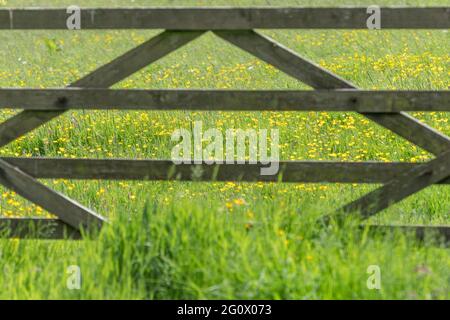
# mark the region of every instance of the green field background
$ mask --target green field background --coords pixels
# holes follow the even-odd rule
[[[315,223],[315,219],[377,187],[373,185],[257,183],[124,182],[44,180],[45,184],[63,193],[109,218],[111,222],[96,239],[79,241],[0,240],[0,298],[5,299],[162,299],[448,299],[450,295],[450,251],[438,242],[419,243],[408,234],[381,235],[358,231],[353,220],[342,226],[332,225],[326,228]],[[203,128],[280,129],[281,160],[390,161],[426,162],[433,156],[354,113],[276,112],[167,112],[73,111],[0,149],[0,156],[167,159],[174,144],[169,137],[176,128],[190,129],[194,121],[203,121]],[[287,30],[279,31],[263,30],[265,34],[364,89],[448,90],[450,83],[450,40],[448,30]],[[161,31],[0,31],[0,86],[44,88],[65,86],[155,35]],[[209,33],[114,86],[122,88],[311,89]],[[450,214],[450,186],[432,186],[370,219],[371,223],[448,225]],[[75,4],[85,7],[106,6],[164,6],[267,5],[317,6],[372,5],[373,1],[103,1],[0,1],[0,7],[46,6],[59,7]],[[8,217],[51,216],[46,212],[4,188],[0,188],[0,215]],[[417,118],[450,136],[449,113],[414,113]],[[369,265],[379,265],[381,272],[382,290],[369,290],[366,284]],[[67,266],[81,266],[82,285],[80,290],[68,290]],[[376,1],[378,5],[449,6],[450,1]],[[18,111],[1,110],[0,121],[6,120]]]

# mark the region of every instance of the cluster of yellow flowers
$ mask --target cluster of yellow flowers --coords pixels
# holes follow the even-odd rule
[[[348,161],[376,160],[381,161],[424,161],[432,156],[403,141],[390,132],[378,127],[365,118],[352,113],[300,112],[247,112],[243,113],[217,112],[139,112],[93,111],[89,112],[72,112],[0,149],[0,156],[53,156],[69,158],[86,157],[169,158],[171,146],[170,136],[176,128],[188,128],[193,121],[201,120],[209,126],[224,131],[230,128],[278,128],[280,132],[280,150],[282,159],[296,160],[303,159]],[[413,50],[406,44],[396,52],[374,51],[382,42],[387,47],[396,42],[423,39],[424,35],[413,33],[406,40],[389,33],[381,38],[369,36],[369,31],[349,31],[349,32],[286,34],[284,40],[296,50],[315,57],[324,51],[324,57],[316,61],[323,67],[368,89],[448,89],[450,74],[448,68],[450,61],[448,53],[434,53],[428,49],[423,51]],[[179,88],[300,89],[307,87],[283,74],[275,68],[230,47],[225,47],[226,53],[216,57],[213,52],[207,52],[215,49],[217,44],[209,38],[197,49],[190,47],[181,50],[177,57],[151,66],[123,81],[115,87],[126,88]],[[16,69],[0,69],[0,86],[23,87],[35,85],[42,87],[55,86],[62,83],[66,84],[83,75],[87,70],[96,68],[95,61],[89,60],[81,68],[60,62],[50,66],[51,59],[39,67],[39,63],[24,63],[25,59],[21,58]],[[73,33],[69,38],[53,40],[58,47],[65,48],[70,44],[96,43],[105,49],[105,54],[113,56],[114,46],[124,40],[113,31],[102,34],[90,34],[88,40],[79,33]],[[6,191],[1,195],[0,214],[8,216],[17,215],[44,214],[42,209],[28,204],[11,192]],[[414,113],[420,119],[446,134],[450,134],[449,117],[443,113]],[[243,192],[242,183],[213,183],[212,187],[222,192],[232,191],[238,193]],[[290,188],[307,192],[321,192],[329,187],[323,186],[298,184]],[[234,197],[226,199],[225,207],[230,210],[246,205],[244,198]],[[74,190],[76,183],[64,180],[51,181],[54,187],[69,191]],[[128,40],[135,44],[142,43],[147,37],[140,33],[132,32]],[[1,110],[0,121],[7,119],[18,111]],[[34,45],[44,47],[44,40],[37,36]],[[330,46],[339,44],[342,51],[330,52]],[[257,189],[263,187],[262,182],[244,186]],[[104,186],[99,186],[96,196],[102,196],[106,190]],[[373,47],[370,52],[365,52],[362,47],[363,43]],[[129,202],[137,198],[132,191],[127,194]],[[281,186],[277,191],[281,194],[288,192],[288,188]],[[124,181],[119,187],[130,188]],[[274,33],[274,37],[283,38],[282,34]],[[164,197],[164,202],[170,202],[170,198]],[[83,49],[78,55],[83,56]]]

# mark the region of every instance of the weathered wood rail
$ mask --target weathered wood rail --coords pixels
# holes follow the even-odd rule
[[[6,157],[0,158],[0,183],[55,215],[58,219],[0,218],[0,236],[14,237],[67,238],[80,238],[81,229],[99,229],[107,219],[43,185],[37,179],[178,180],[213,181],[255,181],[297,183],[375,183],[384,185],[338,210],[340,214],[357,213],[365,219],[417,192],[433,184],[450,184],[450,138],[409,115],[406,111],[450,111],[450,91],[364,91],[253,29],[366,29],[367,13],[366,8],[167,8],[113,9],[81,9],[81,29],[166,29],[158,35],[78,80],[66,88],[44,89],[0,88],[0,108],[14,108],[24,110],[0,125],[0,148],[72,109],[206,110],[289,111],[356,111],[369,119],[435,155],[435,159],[425,163],[281,161],[279,175],[269,176],[259,174],[262,164],[176,165],[170,160],[20,158]],[[316,90],[262,90],[255,91],[231,90],[113,90],[109,87],[201,36],[208,31],[277,68]],[[399,7],[395,8],[381,8],[381,29],[450,29],[450,7],[421,8]],[[8,30],[31,29],[66,29],[67,9],[0,9],[0,29]],[[422,239],[428,231],[441,235],[446,241],[450,241],[450,226],[389,226],[370,226],[382,230],[410,230]],[[191,174],[200,166],[202,174]]]
[[[83,9],[81,13],[83,24],[83,29],[157,29],[180,30],[228,30],[263,29],[311,29],[316,28],[325,29],[366,29],[367,12],[365,8],[298,8],[294,7],[280,8],[229,8],[212,7],[207,8],[99,8]],[[412,7],[389,7],[382,9],[383,28],[404,29],[418,29],[423,28],[438,29],[449,28],[449,7],[416,8]],[[66,29],[67,9],[41,9],[26,8],[22,9],[0,9],[0,29]]]
[[[312,90],[306,91],[284,90],[280,91],[260,90],[249,91],[237,90],[126,90],[68,88],[66,89],[0,89],[0,108],[35,110],[94,109],[177,110],[199,110],[246,111],[349,111],[379,113],[392,113],[404,111],[450,111],[450,91],[365,91],[344,89],[340,90]]]

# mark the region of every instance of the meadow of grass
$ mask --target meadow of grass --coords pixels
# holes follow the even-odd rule
[[[365,299],[450,298],[450,251],[439,243],[419,243],[407,234],[370,235],[356,230],[353,220],[342,226],[318,227],[314,219],[377,187],[364,185],[161,182],[128,182],[46,180],[46,184],[112,219],[97,239],[74,242],[64,241],[0,240],[0,299],[34,298],[94,299],[129,298],[133,299],[186,298]],[[202,121],[205,128],[215,127],[223,131],[230,128],[279,128],[281,160],[392,161],[428,161],[431,155],[354,113],[184,112],[165,112],[73,111],[0,149],[0,156],[167,159],[174,144],[169,138],[176,128],[190,128],[194,121]],[[449,30],[289,31],[261,31],[364,89],[395,89],[446,90],[450,84]],[[63,87],[161,31],[1,31],[0,36],[0,87]],[[201,38],[114,86],[122,88],[309,89],[304,85],[207,33]],[[375,223],[422,224],[447,224],[450,216],[450,186],[433,186],[392,207],[369,221]],[[216,1],[80,1],[80,6],[245,5],[367,5],[372,1]],[[49,216],[46,212],[0,187],[0,216]],[[449,115],[444,113],[415,113],[416,117],[450,136]],[[0,0],[0,6],[67,6],[72,1],[38,1]],[[69,290],[66,285],[68,265],[80,265],[83,280],[81,290]],[[368,265],[380,265],[382,276],[382,290],[369,290],[366,285]],[[448,1],[378,1],[377,4],[424,5],[449,5]],[[1,110],[0,121],[10,117],[17,111]]]

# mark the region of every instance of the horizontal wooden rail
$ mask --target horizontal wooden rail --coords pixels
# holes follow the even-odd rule
[[[434,239],[437,237],[438,239],[441,238],[443,239],[445,243],[450,243],[450,227],[443,225],[379,225],[368,225],[370,226],[361,225],[361,229],[368,228],[369,232],[383,233],[383,234],[399,232],[406,233],[410,233],[414,235],[416,239],[421,240],[425,240],[429,237]]]
[[[37,237],[50,238],[79,237],[80,229],[97,230],[107,220],[60,193],[48,188],[36,179],[176,180],[185,181],[212,181],[334,183],[375,183],[384,185],[344,207],[345,214],[357,211],[366,218],[433,184],[450,184],[450,138],[416,119],[405,112],[420,111],[450,111],[450,91],[364,91],[255,30],[260,29],[367,29],[374,8],[361,7],[357,8],[250,8],[199,7],[195,8],[81,8],[79,29],[165,29],[165,31],[96,70],[64,89],[45,89],[11,88],[0,89],[0,108],[25,109],[0,125],[0,148],[72,109],[247,111],[342,111],[357,112],[435,155],[435,159],[425,163],[346,162],[284,161],[268,165],[256,164],[188,164],[176,165],[170,160],[18,158],[0,158],[0,184],[56,215],[60,219],[20,219],[0,218],[0,231],[6,231],[6,237],[21,237],[38,232]],[[209,29],[221,38],[316,90],[246,90],[110,90],[112,85],[197,38]],[[411,7],[387,7],[380,10],[381,29],[450,29],[450,7],[417,8]],[[42,8],[0,9],[0,29],[8,30],[25,29],[71,29],[70,23],[77,14],[67,8],[53,9]],[[402,226],[401,230],[412,231],[420,238],[430,229],[449,239],[450,226]],[[264,175],[262,168],[279,166],[278,175]],[[378,230],[396,230],[397,226],[373,226]]]
[[[36,178],[49,179],[75,179],[136,180],[172,180],[189,181],[193,180],[204,181],[237,181],[250,182],[257,181],[276,182],[280,181],[285,182],[319,183],[323,182],[338,183],[384,183],[403,173],[420,165],[419,163],[394,162],[389,163],[379,162],[346,162],[324,161],[279,161],[280,174],[272,176],[262,176],[260,170],[267,165],[257,164],[220,164],[206,165],[184,164],[176,165],[170,160],[93,159],[34,158],[9,158],[2,159],[32,176]],[[450,184],[450,178],[439,183]]]
[[[450,111],[450,91],[367,91],[347,89],[339,90],[308,90],[304,91],[284,90],[273,91],[267,90],[250,91],[238,90],[124,90],[77,88],[55,89],[0,89],[0,108],[15,108],[29,110],[99,109],[105,109],[184,110],[243,110],[250,111],[254,110],[291,111],[349,111],[381,113],[392,113],[404,111]]]
[[[43,239],[81,239],[81,235],[79,231],[69,226],[59,219],[37,218],[0,218],[0,238],[21,238],[36,239],[34,238]]]
[[[366,7],[321,8],[267,7],[238,8],[224,7],[204,7],[197,8],[81,8],[81,29],[157,29],[188,30],[228,30],[253,29],[367,29],[366,22],[369,16]],[[450,29],[449,9],[445,7],[430,7],[426,8],[406,7],[381,7],[381,29]],[[66,8],[55,9],[41,8],[31,8],[16,9],[0,9],[0,29],[67,29],[66,21],[69,15]]]

